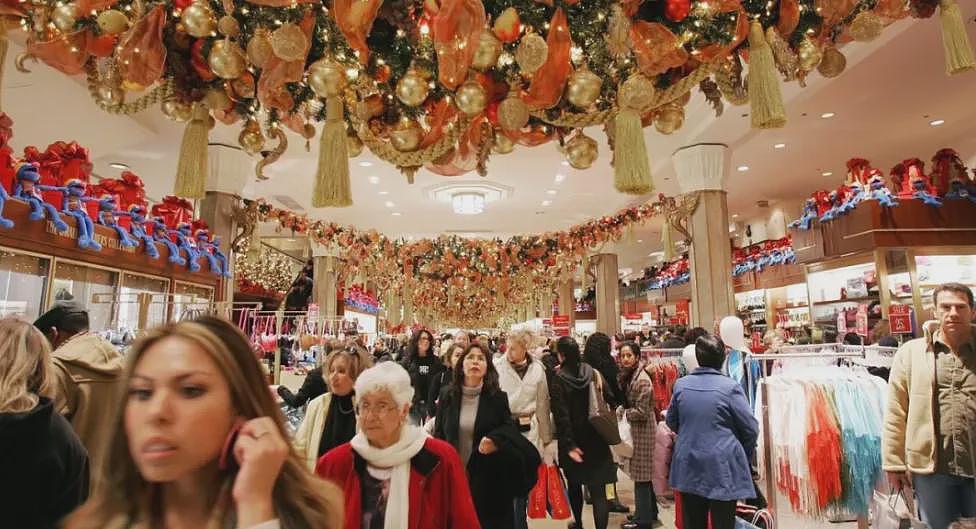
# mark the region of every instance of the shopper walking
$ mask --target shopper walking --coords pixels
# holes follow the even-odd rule
[[[337,346],[330,341],[321,345],[321,350],[319,353],[320,365],[308,371],[300,389],[294,394],[286,387],[282,385],[277,388],[278,395],[282,398],[285,403],[294,408],[299,408],[303,406],[308,402],[324,394],[328,391],[328,386],[323,374],[323,367],[321,365]]]
[[[758,425],[741,386],[720,371],[725,360],[726,346],[720,338],[709,335],[698,339],[695,345],[699,367],[675,384],[672,400],[666,416],[667,425],[677,436],[673,452],[669,482],[672,488],[681,493],[682,514],[685,529],[706,529],[710,517],[713,529],[733,529],[735,522],[735,507],[737,500],[754,498],[755,492],[749,463],[755,452],[758,433]]]
[[[427,417],[427,400],[430,389],[430,383],[441,371],[445,369],[440,360],[435,354],[433,335],[427,329],[422,329],[414,333],[407,348],[405,356],[401,361],[402,366],[406,369],[410,377],[411,383],[414,389],[413,404],[411,408],[411,419],[415,425],[422,425]]]
[[[451,343],[442,357],[445,368],[431,381],[427,401],[427,417],[435,417],[437,413],[438,403],[444,391],[450,386],[454,376],[454,370],[459,360],[466,348],[459,344]]]
[[[889,378],[889,392],[882,439],[883,467],[894,491],[914,486],[922,519],[932,529],[945,529],[960,517],[976,517],[976,454],[973,447],[976,442],[976,329],[973,325],[974,299],[970,287],[957,283],[946,283],[936,288],[933,295],[936,321],[925,323],[925,337],[906,342],[896,353]]]
[[[341,498],[334,488],[317,480],[304,467],[303,461],[289,448],[284,421],[245,336],[229,322],[211,316],[151,330],[129,350],[122,380],[127,391],[117,406],[112,407],[108,449],[104,466],[105,481],[90,501],[70,517],[65,529],[117,529],[151,527],[231,527],[255,529],[338,529],[341,522]]]
[[[372,365],[371,357],[354,348],[332,352],[324,363],[323,367],[328,377],[331,391],[313,399],[310,403],[303,419],[295,434],[294,445],[300,456],[303,456],[310,471],[314,471],[317,460],[330,450],[351,440],[355,434],[357,424],[353,400],[354,394],[353,390],[355,381],[361,372]]]
[[[456,451],[450,444],[428,436],[423,429],[408,422],[414,392],[409,375],[399,364],[384,362],[364,371],[356,381],[355,389],[361,429],[350,443],[342,445],[326,454],[319,462],[316,471],[318,475],[342,487],[345,501],[345,529],[480,529],[463,467]]]
[[[633,524],[624,524],[621,529],[647,529],[661,526],[658,516],[658,505],[652,485],[653,461],[657,415],[652,392],[652,382],[644,363],[640,362],[640,347],[634,342],[624,342],[620,347],[618,356],[621,364],[619,378],[621,387],[626,395],[626,403],[620,407],[619,416],[625,417],[630,425],[633,447],[633,454],[630,460],[629,473],[635,484],[635,498],[636,510]]]
[[[544,366],[529,355],[529,348],[534,340],[534,334],[526,329],[521,329],[509,334],[505,355],[494,360],[494,365],[499,375],[499,386],[508,396],[510,409],[515,423],[519,430],[542,454],[553,440],[550,407],[549,390]],[[527,529],[527,495],[516,498],[513,506],[515,529]]]
[[[582,529],[583,487],[588,490],[593,506],[593,521],[596,529],[606,529],[609,521],[609,505],[606,493],[606,485],[615,481],[616,473],[609,446],[589,422],[589,407],[590,385],[595,384],[603,390],[604,398],[608,398],[609,390],[597,371],[582,361],[579,346],[573,338],[563,336],[557,343],[557,351],[560,363],[559,371],[554,379],[555,392],[559,393],[562,406],[553,409],[556,419],[556,430],[558,435],[559,461],[568,481],[568,492],[571,508],[578,526]]]
[[[586,339],[583,354],[583,360],[600,373],[608,388],[607,403],[612,410],[626,403],[626,396],[619,383],[619,370],[611,354],[612,341],[609,336],[601,332],[597,332]],[[610,512],[625,513],[629,512],[629,508],[623,505],[619,500],[616,489],[616,478],[608,488],[606,494],[610,501]]]
[[[87,452],[65,418],[56,412],[50,397],[51,381],[51,350],[44,336],[28,323],[12,318],[0,319],[0,470],[0,515],[3,526],[44,529],[56,527],[62,518],[84,502],[88,494],[89,464]]]
[[[518,491],[530,491],[536,480],[538,467],[541,461],[537,448],[521,436],[510,413],[507,395],[498,387],[498,374],[493,365],[488,347],[476,341],[463,352],[453,373],[453,378],[439,405],[435,426],[435,436],[448,442],[457,449],[466,470],[475,507],[482,529],[511,529],[514,525],[512,503]]]
[[[47,336],[53,350],[53,371],[55,386],[55,403],[57,411],[67,418],[87,449],[92,463],[91,468],[96,471],[101,468],[102,460],[108,456],[103,450],[106,440],[105,434],[111,430],[111,412],[116,401],[119,381],[123,368],[122,356],[113,344],[93,333],[89,333],[89,314],[83,305],[73,300],[58,301],[54,307],[39,317],[33,324]],[[93,477],[93,485],[97,486],[99,477],[96,473]]]

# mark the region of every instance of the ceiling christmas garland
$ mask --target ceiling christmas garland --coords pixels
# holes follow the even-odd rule
[[[650,126],[667,135],[681,127],[690,93],[697,86],[720,114],[725,102],[751,105],[752,125],[761,129],[786,124],[779,80],[802,82],[814,69],[827,78],[841,74],[847,62],[838,47],[849,40],[873,41],[887,24],[905,17],[928,18],[940,9],[948,72],[957,73],[976,66],[956,0],[327,0],[180,0],[161,2],[146,0],[3,0],[4,12],[27,32],[27,53],[15,62],[22,69],[26,58],[36,58],[69,75],[87,74],[90,92],[100,107],[113,113],[133,113],[158,104],[167,116],[187,123],[176,176],[176,195],[201,198],[207,169],[207,135],[216,120],[241,126],[239,141],[244,151],[261,158],[257,175],[286,152],[285,127],[309,140],[321,135],[313,207],[351,205],[348,159],[364,149],[401,169],[410,180],[419,167],[446,176],[487,171],[488,156],[555,141],[574,168],[587,168],[598,158],[598,145],[583,128],[603,124],[611,141],[616,188],[628,194],[650,193],[652,182],[642,128]],[[746,85],[743,70],[747,60],[750,82]]]

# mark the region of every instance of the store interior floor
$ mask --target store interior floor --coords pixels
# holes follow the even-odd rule
[[[802,518],[795,515],[787,510],[786,512],[781,512],[776,526],[780,529],[857,529],[857,522],[831,522]],[[620,473],[617,490],[622,502],[633,510],[634,504],[634,492],[633,481]],[[659,518],[667,529],[675,528],[675,515],[674,504],[669,500],[659,500]],[[568,526],[568,521],[540,520],[530,520],[528,529],[563,529]],[[611,513],[608,529],[618,529],[627,519],[625,514]],[[591,506],[585,505],[583,529],[593,529]]]

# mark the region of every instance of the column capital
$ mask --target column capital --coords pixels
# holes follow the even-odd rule
[[[731,169],[731,150],[724,144],[697,144],[684,147],[676,151],[671,157],[682,193],[689,193],[704,190],[726,190],[726,181]]]
[[[208,147],[209,170],[206,183],[206,190],[226,193],[238,196],[242,196],[246,185],[254,173],[255,161],[238,147],[216,143],[211,143]]]

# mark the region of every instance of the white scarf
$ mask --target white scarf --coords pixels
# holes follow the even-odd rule
[[[373,447],[361,431],[356,434],[351,441],[351,447],[373,467],[392,469],[390,486],[385,515],[384,529],[407,529],[409,521],[409,491],[410,461],[423,447],[428,437],[427,433],[419,427],[410,425],[403,425],[399,441],[384,449]]]

